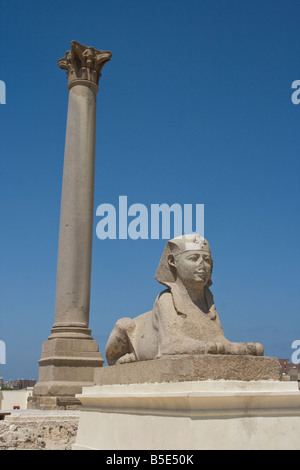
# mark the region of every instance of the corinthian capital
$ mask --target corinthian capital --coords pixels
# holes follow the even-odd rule
[[[66,56],[58,60],[58,64],[61,69],[65,69],[67,73],[69,88],[76,83],[89,81],[97,86],[101,75],[101,71],[105,63],[109,61],[112,55],[111,51],[104,51],[85,46],[75,41],[71,41],[71,50],[66,52]]]

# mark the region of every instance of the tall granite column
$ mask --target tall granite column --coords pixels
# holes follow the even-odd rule
[[[94,193],[95,143],[96,117],[96,98],[102,67],[111,59],[111,52],[97,50],[72,41],[71,51],[67,51],[66,56],[58,61],[59,67],[67,71],[69,96],[64,162],[58,255],[55,320],[49,339],[43,345],[42,357],[39,363],[39,381],[34,388],[33,406],[47,408],[70,405],[76,403],[75,394],[81,392],[83,386],[93,385],[94,368],[102,366],[104,361],[99,352],[97,343],[93,339],[89,327],[89,316],[92,246]]]

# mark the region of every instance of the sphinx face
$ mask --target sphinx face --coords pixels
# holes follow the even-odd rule
[[[202,287],[207,284],[211,277],[212,271],[212,259],[209,253],[206,251],[194,250],[196,251],[188,251],[177,255],[171,260],[170,258],[170,264],[176,268],[177,274],[183,284],[192,286],[197,287]]]

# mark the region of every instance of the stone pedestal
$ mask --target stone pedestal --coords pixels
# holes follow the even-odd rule
[[[156,360],[142,361],[125,364],[116,365],[95,370],[95,374],[94,381],[96,385],[131,384],[193,381],[216,380],[228,380],[247,381],[270,380],[280,381],[282,376],[280,363],[277,358],[271,357],[239,355],[234,356],[224,355],[200,354],[202,355],[183,355],[165,356]]]
[[[281,369],[278,359],[270,357],[210,355],[189,355],[166,357],[151,361],[144,361],[106,367],[95,370],[95,387],[84,387],[82,393],[75,396],[82,404],[76,442],[73,446],[73,450],[128,450],[137,452],[141,450],[229,450],[300,449],[300,395],[297,382],[281,382]]]
[[[93,384],[94,368],[103,366],[104,361],[99,352],[97,343],[93,340],[89,326],[90,293],[93,225],[95,154],[96,98],[102,67],[111,57],[111,52],[97,50],[72,41],[71,50],[66,52],[66,57],[58,61],[59,66],[67,71],[69,96],[62,190],[56,289],[55,322],[51,331],[51,335],[43,345],[42,356],[39,362],[39,382],[34,388],[33,407],[47,408],[76,406],[80,404],[75,398],[75,393],[80,393],[82,386]]]
[[[79,426],[74,450],[131,450],[136,456],[139,450],[294,450],[300,450],[300,394],[296,382],[264,381],[239,381],[209,380],[202,381],[120,385],[106,385],[84,388],[82,394],[76,396],[83,405],[80,413]]]

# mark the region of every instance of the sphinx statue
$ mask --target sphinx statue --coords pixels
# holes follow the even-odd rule
[[[245,355],[264,356],[264,347],[259,343],[248,342],[242,343],[229,341],[225,337],[210,288],[213,263],[209,242],[197,234],[178,236],[167,242],[158,267],[155,277],[157,281],[166,287],[157,297],[152,310],[133,319],[123,318],[117,321],[111,333],[106,346],[106,358],[109,365],[158,359],[164,356],[208,354],[235,355]]]

